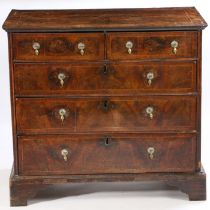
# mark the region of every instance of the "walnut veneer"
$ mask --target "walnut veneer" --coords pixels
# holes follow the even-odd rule
[[[8,32],[13,133],[14,155],[14,166],[10,180],[11,206],[27,205],[27,200],[35,195],[38,190],[55,183],[103,181],[143,181],[158,180],[177,187],[189,195],[189,200],[206,200],[206,182],[205,173],[201,165],[201,46],[202,30],[208,25],[194,7],[184,8],[124,9],[87,10],[12,10],[2,27]]]

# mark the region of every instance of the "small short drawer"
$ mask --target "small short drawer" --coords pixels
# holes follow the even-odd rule
[[[130,62],[123,63],[118,62],[112,63],[105,64],[101,63],[93,64],[69,64],[71,63],[61,64],[56,63],[50,64],[15,64],[14,67],[15,94],[18,96],[24,95],[29,96],[56,95],[73,95],[102,94],[119,94],[123,95],[144,93],[148,92],[153,93],[181,92],[183,93],[196,91],[196,62],[142,62],[134,63]]]
[[[13,37],[13,59],[16,61],[53,61],[57,60],[61,61],[82,60],[104,60],[104,37],[103,33],[91,33],[93,34],[85,33],[53,33],[55,34],[47,33],[14,33],[12,39]]]
[[[196,159],[195,161],[196,137],[188,134],[178,135],[164,135],[160,134],[150,135],[118,135],[82,135],[68,136],[64,135],[60,136],[22,136],[18,137],[19,171],[20,175],[36,175],[89,174],[120,173],[134,173],[157,172],[194,172]]]
[[[197,32],[120,32],[116,33],[108,33],[108,41],[107,46],[108,50],[107,54],[109,59],[115,60],[121,59],[125,60],[136,59],[165,59],[170,58],[168,59],[181,58],[193,58],[197,57]]]
[[[171,131],[176,132],[186,130],[184,131],[196,130],[196,96],[153,96],[149,97],[143,96],[141,97],[108,97],[64,99],[24,98],[16,99],[16,107],[17,129],[18,133],[30,133],[37,134],[42,133],[46,134],[49,133],[60,133],[87,132],[150,132],[158,132]]]

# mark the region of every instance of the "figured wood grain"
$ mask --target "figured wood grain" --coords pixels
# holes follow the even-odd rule
[[[95,30],[99,31],[110,30],[144,30],[142,31],[151,30],[197,30],[205,28],[207,24],[196,9],[193,7],[178,7],[176,8],[165,8],[121,9],[92,9],[86,10],[82,9],[78,10],[12,10],[4,24],[3,28],[8,31],[71,31],[88,30],[90,31]]]
[[[123,9],[79,10],[41,10],[37,11],[13,10],[8,17],[3,26],[9,36],[11,96],[14,150],[14,171],[10,177],[11,206],[27,205],[27,200],[44,187],[56,183],[103,181],[142,181],[159,180],[176,187],[188,194],[190,200],[206,200],[206,176],[201,167],[201,43],[201,31],[208,25],[194,7],[182,8]],[[72,154],[73,165],[66,168],[61,157],[60,149],[65,147],[72,148]],[[145,150],[152,144],[158,149],[153,162],[149,161]],[[67,77],[63,88],[59,87],[56,77],[59,71],[65,71]],[[80,55],[77,45],[80,41],[86,42],[87,46],[84,57]],[[41,45],[39,57],[35,55],[32,45],[34,41],[39,41]],[[148,86],[145,74],[152,70],[155,76],[152,84]],[[152,121],[146,113],[145,108],[153,105],[155,109]],[[128,39],[134,42],[133,52],[129,55],[125,43]],[[171,44],[172,39],[179,42],[176,55],[172,53]],[[65,108],[67,112],[63,124],[58,113],[60,108]],[[107,68],[104,72],[104,64]]]
[[[171,58],[175,59],[180,58],[192,58],[197,57],[197,32],[166,32],[160,31],[162,32],[140,32],[142,33],[134,32],[126,32],[122,33],[120,32],[116,32],[108,33],[107,38],[107,56],[110,60],[127,59],[131,60],[134,59],[146,59],[157,58],[155,59]],[[171,42],[175,40],[178,42],[177,53],[175,54],[173,53],[173,49],[171,46]],[[131,54],[128,53],[128,49],[126,48],[126,44],[129,40],[133,43],[132,52]]]
[[[84,132],[102,132],[106,131],[125,132],[143,132],[168,131],[187,130],[191,131],[196,130],[196,96],[160,96],[146,97],[112,97],[106,98],[102,97],[98,98],[74,99],[35,99],[37,98],[31,99],[21,98],[16,100],[16,106],[17,128],[18,133],[61,133]],[[58,110],[63,108],[67,109],[67,114],[64,121],[62,123]],[[149,116],[146,112],[146,108],[151,105],[154,109],[152,120]]]
[[[197,131],[198,129],[197,137],[198,141],[197,139],[197,165],[196,170],[199,171],[200,171],[201,167],[201,112],[202,100],[201,102],[202,96],[202,31],[199,31],[198,36],[198,54],[197,69],[197,89],[198,93],[197,100]]]
[[[178,136],[166,135],[147,135],[131,137],[125,135],[120,137],[109,134],[108,143],[106,141],[107,135],[95,136],[48,136],[26,137],[19,137],[19,151],[20,173],[22,175],[33,175],[78,174],[124,173],[160,172],[192,172],[195,168],[195,145],[196,141],[195,136],[189,135]],[[148,147],[155,147],[154,158],[151,160],[147,151]],[[61,153],[62,149],[66,149],[69,153],[67,156],[67,161],[65,161]],[[31,154],[33,154],[33,158],[31,158]]]
[[[12,37],[13,39],[13,45],[15,46],[14,50],[13,59],[16,61],[47,61],[49,60],[53,61],[57,60],[61,61],[78,60],[104,60],[104,35],[101,33],[54,33],[56,34],[50,33],[35,33],[31,34],[25,33],[14,33]],[[40,43],[39,55],[36,55],[33,48],[33,44],[36,42]],[[84,55],[81,55],[80,51],[78,48],[79,43],[85,43]]]
[[[196,62],[159,62],[123,63],[117,62],[115,63],[101,63],[69,64],[71,63],[61,64],[56,63],[50,64],[35,64],[19,63],[14,65],[15,89],[15,96],[57,96],[80,95],[103,94],[118,94],[149,93],[159,93],[163,92],[168,93],[181,93],[196,92]],[[60,73],[64,73],[65,77],[63,86],[61,86],[58,76]],[[154,77],[149,85],[147,76],[148,73],[152,73]]]

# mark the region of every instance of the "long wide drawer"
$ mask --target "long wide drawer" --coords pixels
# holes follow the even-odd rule
[[[57,61],[86,60],[104,60],[104,34],[102,33],[53,33],[14,33],[12,37],[13,41],[13,46],[15,46],[13,49],[13,59],[16,61],[52,61],[59,60]]]
[[[156,134],[154,135],[125,135],[103,136],[96,135],[92,136],[85,135],[79,136],[68,136],[64,135],[60,136],[24,136],[18,137],[19,171],[20,175],[44,175],[67,174],[82,174],[127,173],[158,172],[193,172],[195,169],[196,137],[188,134],[178,135],[166,135]]]
[[[56,63],[50,64],[15,64],[14,67],[15,94],[18,96],[25,95],[34,96],[51,95],[98,94],[116,94],[147,93],[184,92],[191,92],[196,91],[196,62],[140,62],[130,63],[125,63],[117,63],[105,64],[101,63],[93,64],[60,64]]]
[[[84,132],[95,132],[112,131],[116,132],[135,131],[151,132],[160,131],[168,131],[191,130],[196,129],[196,96],[152,96],[150,97],[107,97],[67,99],[39,98],[20,98],[16,99],[16,109],[17,129],[18,133],[61,133]]]
[[[180,58],[193,58],[197,57],[197,32],[170,32],[142,32],[141,33],[135,32],[129,32],[125,33],[117,32],[119,33],[114,32],[108,34],[108,39],[107,50],[108,58],[112,60],[119,59],[127,60],[134,59],[166,59],[171,58],[169,59]]]

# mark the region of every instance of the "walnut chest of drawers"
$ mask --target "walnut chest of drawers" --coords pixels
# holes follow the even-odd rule
[[[176,187],[188,194],[190,200],[206,200],[206,182],[205,173],[201,165],[201,32],[207,25],[195,8],[184,8],[83,10],[51,10],[28,11],[12,10],[2,27],[8,32],[9,46],[10,74],[14,153],[14,167],[10,179],[11,205],[26,205],[28,199],[34,196],[38,190],[55,183],[89,182],[98,181],[144,181],[159,180]]]

